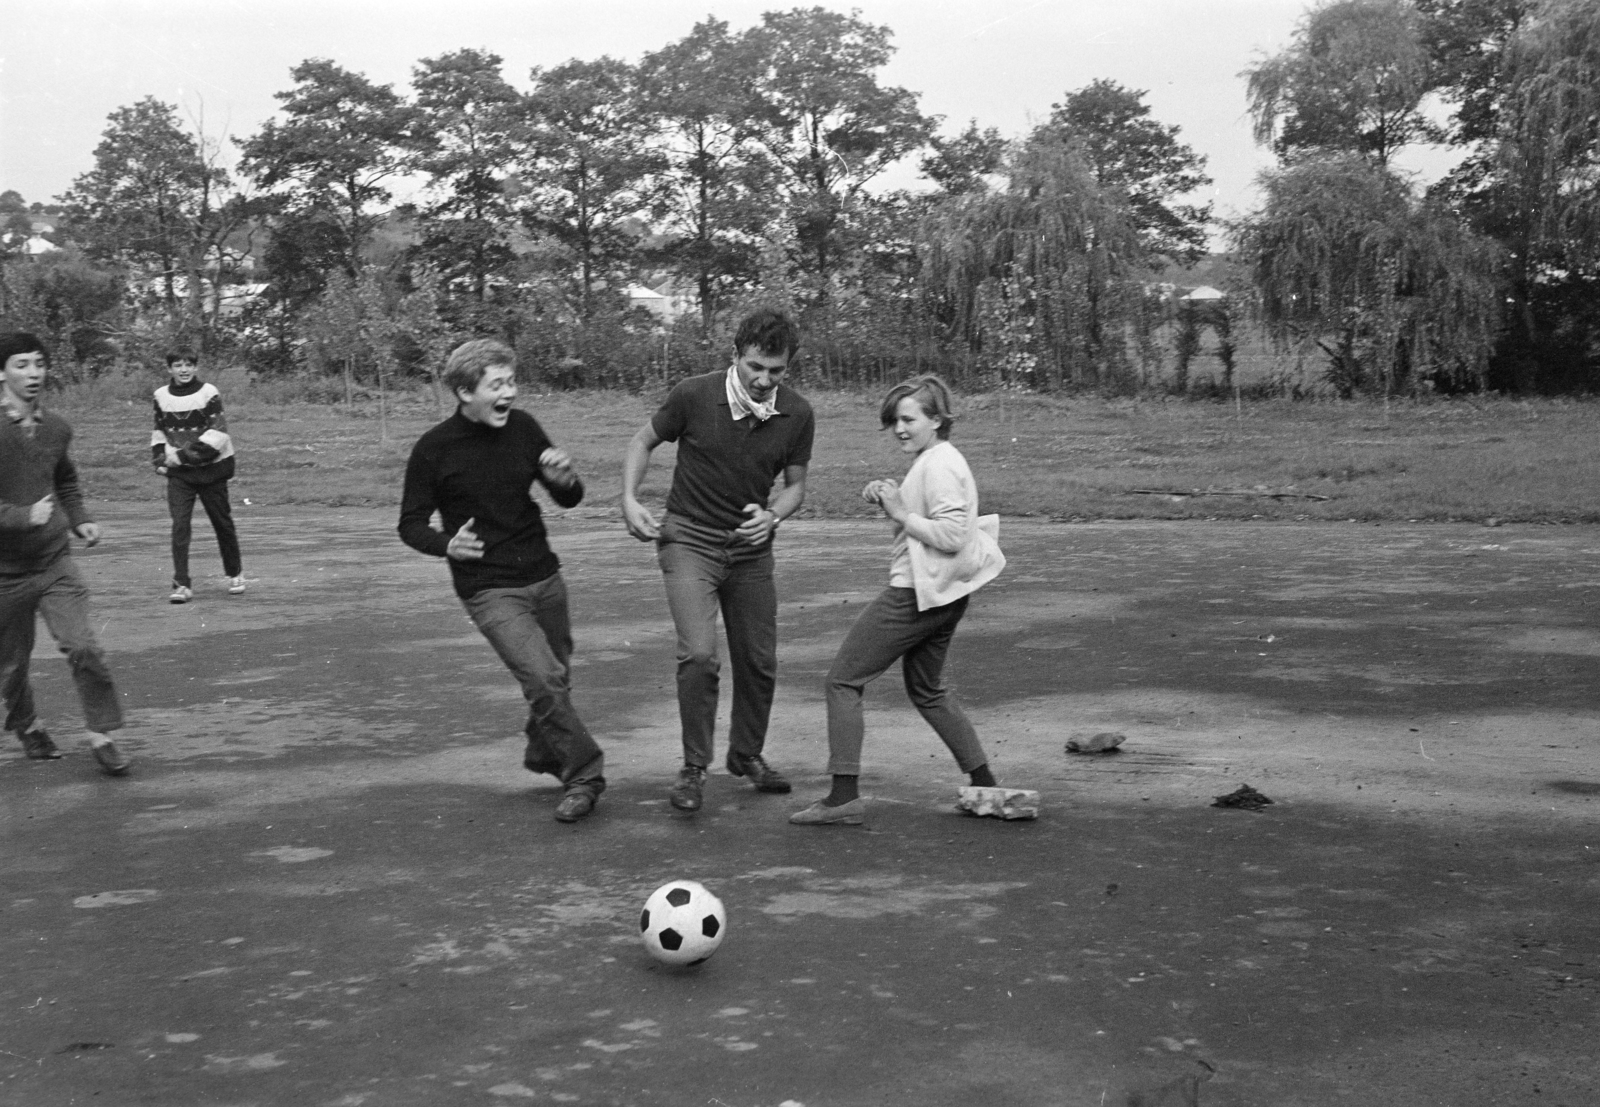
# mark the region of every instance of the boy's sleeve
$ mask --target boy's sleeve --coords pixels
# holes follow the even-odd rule
[[[197,441],[179,451],[180,460],[189,465],[204,465],[216,460],[231,443],[220,394],[213,388],[204,409],[207,429],[202,433]]]
[[[803,417],[803,422],[800,430],[785,462],[786,467],[798,465],[808,466],[812,457],[815,427],[814,413],[808,405]]]
[[[686,428],[686,420],[688,404],[685,394],[685,385],[681,383],[672,389],[667,398],[651,420],[651,426],[657,436],[665,442],[676,442]]]
[[[167,462],[166,453],[169,443],[163,428],[163,413],[158,392],[153,400],[154,416],[154,427],[150,441],[152,456],[152,462],[155,467],[161,467]]]
[[[66,514],[70,526],[74,528],[92,520],[86,509],[76,468],[69,454],[70,434],[63,448],[53,475],[53,482],[57,505]]]
[[[434,476],[431,461],[424,453],[420,442],[413,449],[406,468],[398,528],[399,537],[408,546],[430,556],[446,557],[450,538],[431,526],[431,519],[437,507],[434,489]]]
[[[554,444],[543,430],[542,426],[535,421],[536,432],[535,439],[535,470],[538,474],[538,483],[542,485],[555,503],[565,509],[577,506],[583,500],[584,488],[581,478],[576,478],[572,484],[564,487],[553,485],[544,479],[543,466],[539,464],[539,459],[546,448],[554,448]]]

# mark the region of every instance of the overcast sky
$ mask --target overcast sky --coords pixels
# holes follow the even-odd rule
[[[758,23],[762,11],[812,5],[742,0],[138,0],[8,0],[0,40],[0,190],[15,189],[29,201],[49,201],[87,169],[108,113],[150,94],[177,105],[214,135],[248,136],[275,112],[273,93],[290,87],[289,68],[309,57],[322,57],[406,92],[414,62],[465,47],[488,48],[505,58],[505,76],[524,89],[529,68],[607,54],[632,61],[685,35],[710,13],[739,29]],[[880,80],[919,92],[922,111],[945,117],[945,132],[958,131],[970,117],[1011,137],[1044,119],[1065,93],[1102,77],[1143,90],[1157,120],[1182,127],[1182,139],[1208,158],[1218,215],[1239,214],[1253,203],[1252,177],[1273,160],[1251,141],[1240,72],[1261,52],[1275,52],[1288,43],[1306,0],[823,0],[822,5],[892,28],[897,53]],[[918,186],[913,168],[897,175],[896,184]]]

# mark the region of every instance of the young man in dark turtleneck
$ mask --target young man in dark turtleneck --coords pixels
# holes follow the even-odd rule
[[[529,707],[524,765],[532,772],[556,775],[566,790],[554,813],[559,821],[574,822],[590,814],[604,787],[603,754],[572,706],[570,694],[571,633],[567,594],[533,489],[540,484],[561,508],[579,504],[584,488],[566,453],[555,447],[535,418],[511,405],[516,398],[515,354],[501,342],[475,339],[456,348],[447,360],[443,381],[458,400],[457,412],[418,439],[407,466],[398,531],[402,540],[417,551],[448,559],[456,592],[470,617],[520,683]],[[430,525],[435,511],[440,515],[442,531]]]
[[[228,482],[235,473],[234,448],[216,386],[199,380],[197,356],[187,350],[168,353],[166,363],[172,381],[154,393],[154,428],[151,439],[152,461],[157,473],[167,478],[169,510],[172,518],[171,545],[174,570],[170,603],[185,604],[193,597],[189,560],[193,506],[198,497],[216,535],[231,595],[245,592],[240,549],[228,494]]]

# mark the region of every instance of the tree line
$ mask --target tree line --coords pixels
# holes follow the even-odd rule
[[[1286,50],[1260,59],[1242,76],[1257,135],[1280,159],[1262,178],[1260,208],[1223,227],[1191,195],[1208,183],[1204,159],[1150,113],[1142,92],[1102,79],[1065,94],[1044,122],[1015,137],[973,121],[953,134],[880,75],[893,53],[890,29],[820,7],[767,13],[743,31],[713,17],[638,61],[576,59],[511,80],[494,52],[466,48],[419,61],[404,92],[319,58],[295,66],[275,117],[228,149],[174,106],[149,97],[112,113],[88,171],[49,207],[0,195],[0,315],[52,337],[83,373],[181,342],[270,371],[312,371],[343,381],[346,394],[432,371],[454,341],[489,334],[513,344],[528,372],[553,385],[639,386],[722,365],[730,319],[756,302],[780,303],[805,321],[808,376],[830,384],[867,384],[933,369],[973,387],[1185,391],[1201,323],[1216,327],[1227,373],[1239,325],[1254,319],[1285,353],[1314,358],[1338,394],[1448,390],[1589,391],[1600,380],[1600,7],[1587,0],[1333,0],[1308,10]],[[1231,265],[1227,300],[1207,309],[1174,303],[1162,269],[1202,259],[1214,230],[1226,237]],[[1459,167],[1425,192],[1394,168],[1395,154],[1420,141],[1457,147]],[[48,213],[60,250],[25,255],[22,225]],[[629,292],[645,286],[673,297],[671,320],[638,308]],[[884,172],[911,158],[927,187],[883,189]]]

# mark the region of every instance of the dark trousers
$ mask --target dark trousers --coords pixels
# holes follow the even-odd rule
[[[527,742],[524,764],[532,772],[555,774],[569,791],[585,791],[596,797],[605,789],[603,753],[575,711],[570,699],[570,659],[573,647],[567,592],[562,576],[558,573],[525,587],[484,589],[462,601],[469,616],[519,682],[530,710],[525,727]]]
[[[670,513],[664,519],[656,548],[677,637],[677,691],[685,763],[707,768],[713,759],[713,735],[719,688],[719,668],[716,621],[720,610],[727,638],[733,679],[733,701],[728,745],[730,752],[747,757],[762,754],[776,682],[776,599],[771,542],[756,547],[736,540],[732,532],[700,525]]]
[[[201,484],[192,484],[178,476],[168,476],[167,498],[172,520],[171,543],[174,569],[173,582],[175,586],[190,587],[189,559],[193,505],[198,498],[216,534],[225,573],[228,577],[238,577],[242,571],[241,554],[229,501],[227,480],[223,479]]]
[[[32,727],[37,718],[29,677],[30,658],[35,644],[36,615],[41,616],[68,662],[89,731],[107,733],[123,726],[120,699],[89,620],[88,591],[70,556],[65,554],[43,570],[34,574],[0,575],[0,691],[6,710],[5,728],[19,733]]]
[[[905,689],[913,705],[952,752],[961,771],[970,772],[988,761],[970,721],[950,696],[943,683],[942,672],[951,639],[968,605],[968,596],[927,611],[918,611],[914,589],[890,587],[877,597],[857,619],[835,657],[825,682],[831,774],[859,776],[864,732],[863,695],[866,685],[886,671],[896,659],[901,659]]]

